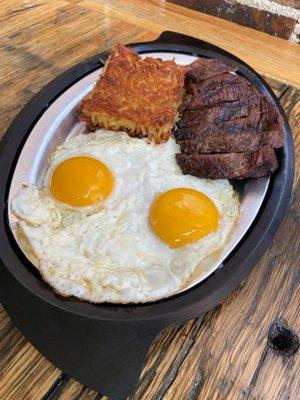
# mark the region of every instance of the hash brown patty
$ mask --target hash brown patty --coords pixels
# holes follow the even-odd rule
[[[174,60],[163,61],[163,60],[149,57],[142,59],[139,54],[121,44],[117,44],[112,50],[101,75],[91,93],[84,98],[81,107],[81,120],[86,121],[91,129],[103,128],[118,131],[126,131],[130,136],[147,137],[158,143],[166,141],[169,137],[178,116],[178,108],[182,99],[184,82],[185,68],[176,64]]]

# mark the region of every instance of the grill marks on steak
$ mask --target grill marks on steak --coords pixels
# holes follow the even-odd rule
[[[262,146],[270,145],[273,148],[279,148],[283,146],[283,137],[282,130],[277,129],[258,132],[248,130],[232,134],[227,132],[219,134],[218,133],[209,135],[201,139],[201,141],[197,138],[184,140],[180,141],[180,145],[182,153],[194,154],[209,153],[237,153],[257,150]]]
[[[261,134],[253,135],[250,133],[243,134],[237,134],[224,136],[216,135],[208,137],[199,142],[195,140],[185,140],[180,143],[182,153],[194,153],[192,154],[211,153],[241,152],[258,149],[262,141]],[[212,140],[214,142],[212,145]]]
[[[185,85],[187,86],[190,84],[197,84],[208,79],[225,73],[237,71],[237,67],[231,64],[225,63],[219,60],[215,59],[206,59],[202,58],[195,61],[188,66],[186,75],[185,76]]]
[[[201,108],[194,110],[187,110],[183,114],[181,119],[178,124],[177,123],[178,128],[188,128],[195,125],[199,125],[201,122],[206,124],[210,123],[216,125],[224,123],[228,121],[247,117],[251,112],[255,111],[261,111],[261,102],[258,96],[255,95],[248,98],[229,103],[225,103],[209,108]]]
[[[206,178],[238,178],[259,177],[273,172],[277,167],[276,155],[273,148],[282,147],[284,138],[282,119],[277,110],[266,97],[262,95],[244,78],[231,72],[237,71],[235,67],[217,60],[200,59],[190,65],[185,78],[186,96],[181,108],[182,116],[178,123],[174,135],[181,148],[182,154],[177,154],[177,161],[183,172]]]
[[[267,140],[270,139],[270,143],[274,147],[281,147],[283,139],[283,131],[279,128],[279,124],[275,125],[274,115],[267,110],[263,111],[257,109],[252,112],[248,109],[243,118],[230,119],[225,122],[221,112],[218,117],[209,119],[210,117],[208,111],[208,119],[205,115],[205,111],[193,119],[192,125],[185,124],[179,129],[175,131],[175,136],[177,143],[179,143],[183,152],[227,152],[239,152],[258,149],[261,144],[268,144]],[[273,129],[269,129],[272,125]],[[243,108],[240,108],[241,113]],[[239,114],[234,115],[239,117]]]
[[[257,150],[240,153],[212,154],[176,154],[177,161],[181,168],[183,173],[212,179],[238,179],[254,177],[261,177],[267,174],[274,172],[278,167],[277,159],[274,150],[271,146],[263,146]]]
[[[245,85],[250,85],[250,82],[238,75],[231,73],[226,72],[226,73],[214,76],[203,81],[201,81],[201,86],[197,83],[192,82],[186,83],[186,93],[190,95],[195,95],[198,91],[213,90],[225,86],[237,84],[245,83]]]
[[[255,93],[252,87],[243,83],[238,84],[234,84],[218,87],[214,89],[202,90],[198,91],[185,102],[183,104],[182,111],[189,109],[196,109],[204,107],[211,107],[219,104],[237,101],[243,98],[251,97]]]

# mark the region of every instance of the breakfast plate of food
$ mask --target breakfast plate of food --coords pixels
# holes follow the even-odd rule
[[[20,317],[21,309],[12,301],[10,291],[3,288],[1,300],[32,342],[55,364],[89,386],[102,391],[120,398],[134,386],[142,361],[150,342],[161,329],[171,323],[178,323],[202,313],[224,299],[251,270],[270,242],[278,227],[288,203],[293,179],[294,163],[293,144],[287,120],[281,107],[272,91],[260,76],[242,61],[214,46],[187,36],[166,32],[157,41],[127,46],[119,42],[110,50],[75,67],[52,82],[27,105],[9,129],[1,148],[1,165],[9,169],[2,177],[3,215],[1,233],[5,240],[1,247],[2,273],[1,281],[16,281],[18,294],[38,313],[47,310],[56,322],[72,318],[71,326],[77,320],[79,328],[76,333],[72,332],[74,343],[80,342],[88,326],[102,337],[95,359],[104,365],[96,372],[78,366],[80,359],[90,360],[90,353],[95,345],[93,338],[89,350],[79,350],[76,362],[64,358]],[[108,347],[118,339],[119,334],[132,336],[121,356],[135,354],[135,367],[128,377],[115,362],[110,373],[129,384],[125,387],[102,382],[106,361],[112,354]],[[51,323],[42,320],[43,329],[54,329],[53,337],[61,341]],[[112,326],[120,326],[120,333],[112,330]],[[143,332],[147,338],[143,343]]]

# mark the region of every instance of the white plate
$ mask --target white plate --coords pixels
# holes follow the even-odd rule
[[[33,128],[20,154],[12,179],[8,200],[10,204],[12,198],[24,183],[35,183],[39,185],[42,176],[48,163],[49,156],[55,147],[63,142],[68,138],[85,131],[85,124],[79,122],[76,110],[83,97],[91,90],[100,73],[101,68],[85,77],[65,91],[62,95],[57,98],[39,119]],[[269,185],[269,176],[264,178],[254,179],[239,182],[235,188],[239,196],[240,204],[240,215],[235,229],[230,239],[220,253],[209,258],[202,263],[181,291],[186,290],[201,282],[216,270],[230,254],[249,229],[255,218],[262,204]],[[197,58],[189,55],[174,53],[150,53],[143,53],[143,56],[159,57],[165,60],[174,59],[179,64],[184,65],[192,62]],[[15,221],[9,209],[9,221],[12,227]]]

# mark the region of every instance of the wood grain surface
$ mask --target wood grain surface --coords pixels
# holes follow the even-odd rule
[[[118,41],[126,43],[153,39],[164,30],[170,29],[195,36],[211,42],[230,51],[243,59],[266,76],[269,83],[279,98],[288,116],[293,132],[297,156],[293,197],[284,221],[270,248],[247,279],[227,300],[204,316],[176,327],[169,328],[160,334],[153,344],[136,391],[129,400],[197,400],[298,400],[300,396],[300,352],[288,358],[283,357],[268,346],[268,335],[271,324],[281,318],[285,319],[289,327],[300,333],[299,305],[300,301],[300,180],[300,90],[291,85],[300,85],[300,47],[262,33],[161,1],[115,0],[106,1],[92,0],[23,0],[7,0],[0,3],[0,109],[1,135],[5,132],[9,123],[26,102],[48,82],[66,69],[79,62],[110,47]],[[30,345],[14,325],[0,306],[0,400],[107,399],[70,378],[51,364]]]

